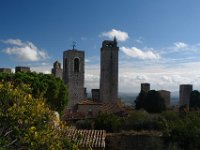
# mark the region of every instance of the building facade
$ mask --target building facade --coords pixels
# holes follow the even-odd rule
[[[115,103],[118,99],[118,55],[119,47],[117,46],[117,42],[115,37],[113,41],[107,40],[106,40],[102,42],[101,53],[101,57],[100,81],[100,101],[102,102],[109,103],[107,102]]]
[[[85,98],[84,91],[84,69],[85,63],[84,65],[85,56],[84,51],[74,50],[75,49],[71,50],[64,51],[63,56],[63,79],[68,88],[69,94],[69,102],[68,106],[71,107],[75,106],[76,104]]]
[[[61,63],[57,61],[55,62],[54,62],[52,70],[52,74],[56,77],[62,79],[63,73],[61,66]]]
[[[189,108],[190,99],[190,95],[193,89],[193,86],[190,84],[182,84],[184,85],[180,85],[179,95],[180,101],[180,105],[187,105]]]

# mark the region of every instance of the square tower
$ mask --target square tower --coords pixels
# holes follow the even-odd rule
[[[82,100],[84,100],[84,62],[84,51],[74,50],[68,50],[63,52],[63,79],[68,88],[69,94],[69,102],[68,106],[71,107],[72,107]]]
[[[117,42],[115,37],[113,41],[110,41],[106,40],[102,42],[101,55],[101,61],[100,84],[100,101],[102,102],[109,103],[107,102],[115,103],[118,99],[118,55],[119,47],[117,46]]]
[[[189,84],[182,84],[181,86],[180,84],[179,93],[179,102],[180,106],[184,105],[188,105],[186,106],[189,107],[190,101],[190,96],[193,89],[193,85]]]
[[[52,70],[52,74],[56,77],[62,79],[63,72],[61,68],[61,63],[57,61],[55,62],[54,62]]]

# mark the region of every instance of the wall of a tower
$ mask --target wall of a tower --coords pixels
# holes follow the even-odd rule
[[[61,63],[57,61],[53,64],[52,73],[53,75],[58,78],[62,79],[63,73],[63,71],[61,67]]]
[[[100,82],[100,101],[103,102],[116,102],[118,98],[118,54],[119,48],[117,47],[117,43],[114,41],[105,41],[102,43],[101,54],[101,63]]]
[[[141,91],[146,92],[150,91],[150,83],[141,83]]]
[[[84,61],[84,51],[72,50],[68,50],[63,52],[63,79],[68,88],[69,94],[69,102],[68,106],[72,107],[82,100],[84,100],[84,64],[85,66]]]
[[[164,90],[160,90],[158,91],[161,96],[164,100],[166,107],[169,107],[170,106],[171,96],[171,92],[169,91]]]
[[[180,101],[180,105],[185,105],[186,104],[189,108],[190,99],[190,95],[193,89],[193,86],[189,84],[182,84],[184,85],[180,85],[179,95]]]

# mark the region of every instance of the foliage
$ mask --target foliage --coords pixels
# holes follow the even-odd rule
[[[188,150],[193,149],[200,149],[200,112],[198,111],[193,111],[185,114],[185,116],[181,115],[180,114],[178,118],[177,116],[173,119],[165,120],[165,127],[163,128],[163,132],[164,136],[168,137],[168,140],[173,141],[171,142],[177,143],[180,147]]]
[[[93,125],[94,127],[94,121],[86,119],[84,120],[80,120],[76,122],[76,128],[81,129],[86,129],[90,130],[94,128]]]
[[[138,130],[136,131],[145,130],[160,130],[161,128],[160,120],[158,119],[160,119],[158,115],[152,114],[146,113],[148,112],[136,111],[138,112],[134,112],[130,114],[129,115],[124,121],[123,126],[123,130]]]
[[[52,109],[61,113],[66,105],[67,105],[68,99],[67,95],[67,90],[65,85],[62,80],[51,75],[45,74],[40,73],[38,74],[34,72],[28,73],[19,72],[15,74],[12,74],[0,73],[0,81],[5,82],[11,82],[15,87],[21,84],[27,84],[30,86],[31,92],[34,98],[39,98],[43,97],[45,98],[47,103],[51,108]]]
[[[135,103],[135,108],[138,109],[144,108],[145,99],[147,94],[147,93],[143,91],[142,90],[136,98]]]
[[[151,113],[159,113],[165,110],[166,110],[166,108],[164,100],[161,96],[158,91],[152,90],[151,90],[146,93],[141,91],[136,99],[135,104],[136,102],[136,109],[144,108],[147,111]]]
[[[39,98],[34,98],[30,92],[33,91],[26,85],[22,84],[19,86],[15,87],[10,83],[3,83],[5,84],[0,83],[0,143],[0,147],[7,149],[42,149],[40,148],[47,149],[61,149],[65,147],[70,147],[70,143],[69,140],[65,139],[65,135],[66,127],[63,122],[59,121],[56,117],[53,111],[50,110],[43,99]]]
[[[108,132],[116,132],[120,130],[121,128],[121,119],[118,117],[112,114],[101,113],[96,119],[95,122],[95,129],[102,130],[106,130]]]
[[[190,99],[190,109],[195,109],[200,108],[200,95],[199,91],[195,90],[191,92]]]

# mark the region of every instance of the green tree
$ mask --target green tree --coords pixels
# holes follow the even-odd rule
[[[188,112],[183,116],[184,115],[180,115],[177,119],[177,116],[174,117],[165,121],[163,131],[163,135],[168,141],[169,142],[173,143],[177,143],[181,148],[187,150],[196,149],[200,149],[200,112],[198,111],[190,111],[192,112]]]
[[[65,124],[56,117],[54,112],[50,109],[48,107],[45,102],[42,98],[35,98],[32,96],[30,87],[28,85],[22,84],[16,87],[9,83],[3,83],[5,84],[0,83],[0,147],[6,149],[42,149],[40,148],[47,149],[61,149],[69,146],[70,144],[69,140],[67,140],[65,136],[66,128]]]
[[[136,109],[140,109],[142,108],[151,113],[159,113],[166,109],[165,103],[163,98],[161,96],[158,91],[152,90],[151,90],[146,93],[141,91],[137,97],[135,102],[136,104]]]
[[[148,112],[144,111],[135,111],[137,112],[130,113],[125,119],[122,125],[123,130],[138,130],[136,131],[145,130],[159,130],[161,129],[161,125],[159,119],[159,115],[155,114],[149,114]]]
[[[199,91],[195,90],[191,92],[190,99],[190,110],[192,108],[197,109],[195,108],[200,108],[200,95]]]
[[[135,103],[135,108],[138,109],[144,108],[145,102],[145,100],[147,93],[143,91],[142,90],[136,98]]]
[[[148,92],[145,98],[144,109],[151,113],[159,113],[165,110],[166,110],[166,108],[164,100],[161,96],[158,91],[152,90],[148,91]]]
[[[63,81],[58,78],[57,78],[52,75],[39,73],[39,74],[34,72],[28,73],[19,72],[15,74],[10,74],[0,73],[0,81],[5,82],[11,82],[16,87],[21,84],[27,84],[30,86],[31,92],[34,98],[45,98],[47,103],[51,108],[52,109],[61,113],[63,113],[62,112],[67,104],[68,100],[68,96],[67,89]]]
[[[109,132],[116,132],[120,130],[121,128],[121,119],[118,117],[112,114],[100,113],[98,117],[95,120],[95,129],[101,130],[105,130]]]

